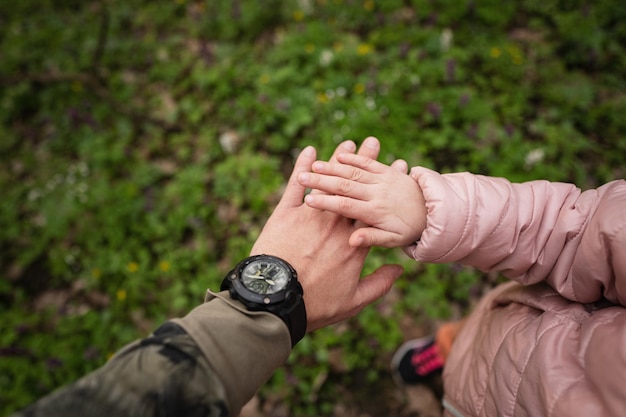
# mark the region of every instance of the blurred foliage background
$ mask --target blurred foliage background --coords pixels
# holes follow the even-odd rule
[[[298,150],[311,143],[325,159],[340,141],[376,136],[383,142],[380,160],[388,164],[397,158],[445,172],[465,170],[522,181],[540,178],[574,182],[584,189],[624,176],[626,148],[626,7],[620,0],[464,0],[181,0],[163,1],[117,0],[27,0],[0,4],[0,414],[8,413],[99,366],[122,345],[147,334],[168,317],[179,316],[201,302],[206,287],[217,288],[222,277],[233,264],[245,256],[277,201]],[[370,383],[391,384],[386,367],[389,355],[403,339],[402,320],[418,325],[465,314],[477,297],[497,279],[457,266],[412,264],[398,251],[374,249],[368,260],[368,271],[385,262],[402,262],[408,270],[395,289],[393,301],[370,307],[357,318],[306,337],[260,394],[260,399],[287,402],[295,415],[329,414],[343,386],[357,375]]]

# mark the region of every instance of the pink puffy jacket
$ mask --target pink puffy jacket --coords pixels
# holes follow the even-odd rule
[[[442,175],[424,168],[413,168],[411,175],[423,189],[428,212],[427,226],[418,245],[406,249],[412,257],[421,262],[456,262],[476,267],[484,271],[499,271],[516,282],[501,285],[483,298],[456,339],[444,371],[444,405],[447,416],[626,416],[626,182],[622,180],[609,183],[597,189],[583,192],[570,184],[541,181],[513,184],[506,180],[463,173]]]

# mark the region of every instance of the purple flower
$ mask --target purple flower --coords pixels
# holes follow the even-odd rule
[[[446,62],[446,79],[449,83],[453,83],[455,80],[456,60],[454,59],[448,59]]]
[[[515,128],[514,127],[511,123],[507,123],[505,127],[505,131],[508,137],[512,137],[515,132]]]
[[[51,357],[46,360],[46,365],[48,369],[48,370],[52,370],[60,368],[63,364],[62,360],[56,357]]]
[[[92,361],[98,359],[100,356],[101,352],[99,348],[95,346],[90,346],[83,352],[83,356],[84,360],[88,361]]]
[[[405,59],[407,56],[410,50],[411,46],[408,42],[402,42],[399,47],[399,55],[401,59]]]
[[[427,110],[435,119],[439,119],[441,115],[442,111],[442,107],[437,103],[433,102],[429,102],[427,106]]]

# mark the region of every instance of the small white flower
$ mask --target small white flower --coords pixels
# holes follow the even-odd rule
[[[241,138],[236,131],[228,130],[220,134],[219,138],[219,142],[222,148],[226,153],[230,154],[234,153],[237,149],[241,141]]]
[[[453,33],[451,29],[447,28],[445,28],[442,32],[440,39],[441,50],[445,52],[449,50],[452,44],[453,38]]]
[[[543,149],[537,148],[539,149],[534,149],[529,152],[528,153],[525,158],[525,163],[528,168],[532,167],[533,166],[540,162],[544,160],[545,153]]]
[[[89,173],[88,165],[83,161],[78,164],[78,170],[81,174],[83,176],[87,176]]]
[[[310,0],[298,0],[298,7],[303,11],[307,13],[309,13],[311,12],[313,8],[312,1]]]
[[[31,189],[29,192],[27,197],[30,202],[34,201],[40,198],[41,196],[41,192],[37,189]]]
[[[326,49],[321,52],[319,59],[320,65],[321,65],[325,67],[329,65],[332,61],[334,57],[333,51]]]

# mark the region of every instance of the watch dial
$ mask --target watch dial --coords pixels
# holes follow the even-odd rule
[[[246,288],[255,293],[264,295],[269,294],[274,294],[285,288],[289,282],[290,278],[290,272],[282,265],[264,260],[258,260],[252,262],[246,266],[242,272],[241,281]]]

